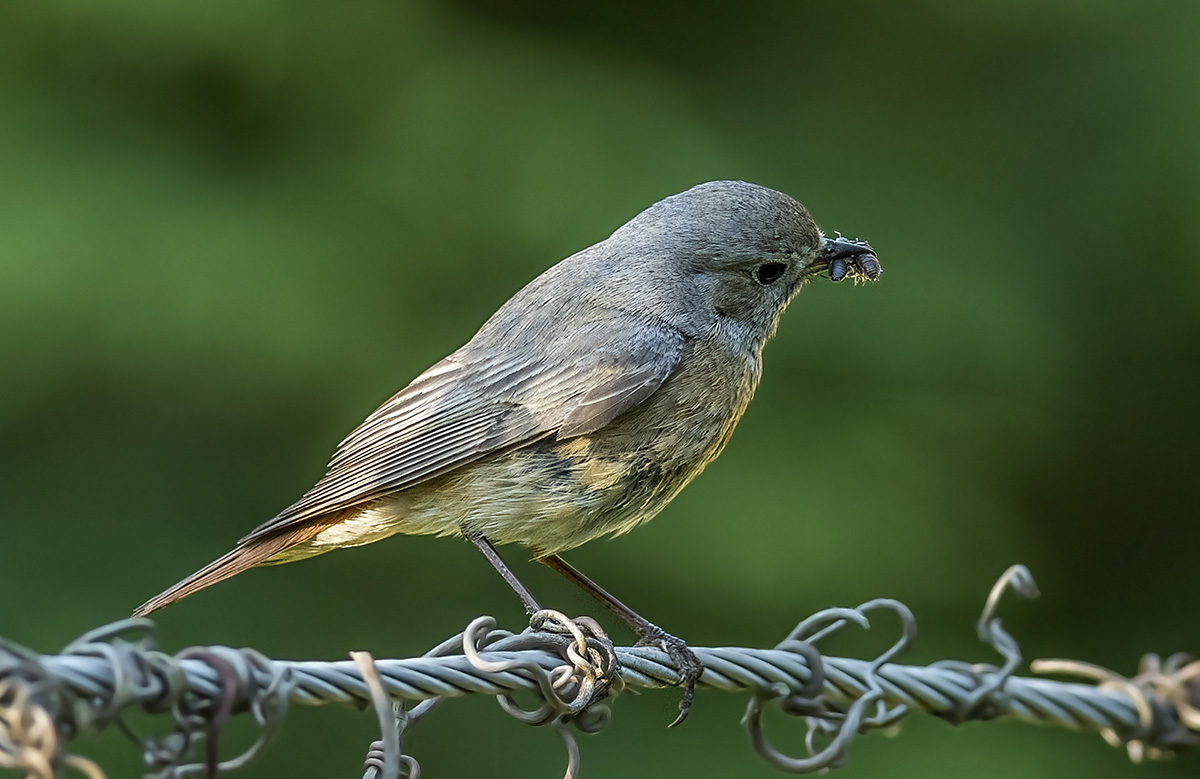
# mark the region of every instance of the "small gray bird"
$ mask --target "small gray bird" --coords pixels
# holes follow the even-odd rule
[[[397,533],[465,536],[480,548],[533,614],[538,603],[501,561],[492,544],[519,543],[626,621],[643,641],[662,646],[680,665],[685,689],[679,722],[686,714],[700,666],[684,643],[642,618],[561,559],[559,554],[600,536],[622,534],[653,517],[724,448],[759,383],[764,343],[774,334],[781,313],[806,280],[823,271],[835,281],[849,276],[875,281],[881,268],[867,243],[823,236],[804,207],[788,195],[742,181],[704,183],[654,204],[602,241],[560,262],[520,290],[491,317],[467,344],[422,374],[372,414],[341,443],[324,477],[296,503],[241,539],[235,549],[136,609],[141,616],[254,566],[295,561],[337,548],[363,545]]]

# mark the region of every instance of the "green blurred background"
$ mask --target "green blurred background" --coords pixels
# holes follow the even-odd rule
[[[871,239],[886,269],[880,285],[812,283],[796,301],[767,350],[764,382],[730,447],[659,519],[629,536],[580,549],[569,558],[649,617],[696,644],[771,645],[811,611],[883,595],[914,608],[922,634],[908,661],[995,659],[974,637],[973,621],[993,580],[1013,561],[1031,566],[1044,598],[1003,609],[1027,656],[1073,656],[1132,672],[1143,651],[1197,650],[1197,399],[1200,394],[1200,50],[1200,4],[1101,0],[709,3],[412,2],[85,3],[10,0],[0,6],[0,579],[0,635],[47,652],[110,620],[213,558],[311,486],[339,438],[396,389],[462,342],[515,290],[558,259],[600,239],[649,203],[706,179],[743,178],[795,194],[825,229]],[[524,617],[515,599],[467,543],[405,537],[233,579],[160,614],[163,647],[226,642],[292,658],[341,658],[353,648],[391,657],[418,654],[485,612],[518,629]],[[1135,767],[1096,737],[1001,723],[960,728],[914,718],[897,738],[863,737],[839,776],[1169,776],[1195,769],[1195,761]],[[609,730],[582,740],[585,776],[694,775],[777,776],[750,749],[737,722],[746,697],[701,692],[687,726],[668,732],[677,692],[619,698]],[[566,758],[555,733],[516,724],[483,699],[451,702],[412,732],[407,744],[430,776],[559,776]],[[376,724],[368,713],[294,708],[278,741],[239,776],[355,776]],[[504,553],[541,599],[573,614],[596,608],[513,547]],[[119,777],[139,773],[140,752],[114,732],[76,745]],[[829,651],[875,653],[895,637],[896,625],[884,617],[868,641],[834,643]],[[801,723],[778,718],[769,724],[783,742],[797,747]],[[252,731],[236,726],[226,749],[246,744]]]

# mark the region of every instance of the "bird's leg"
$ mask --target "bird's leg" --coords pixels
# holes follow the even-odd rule
[[[581,711],[607,696],[615,678],[619,677],[621,670],[612,642],[595,621],[587,618],[572,620],[556,612],[542,610],[531,593],[515,576],[501,558],[491,541],[479,531],[463,527],[462,534],[474,544],[520,599],[530,617],[531,630],[550,633],[570,640],[572,636],[590,643],[592,639],[601,643],[601,654],[597,655],[593,648],[582,653],[587,658],[574,661],[578,670],[582,662],[583,673],[594,682],[590,688],[572,703],[572,711]],[[566,620],[571,624],[565,626],[561,620]]]
[[[678,684],[684,688],[684,693],[679,705],[680,713],[670,726],[677,726],[687,717],[693,698],[695,685],[703,671],[703,666],[684,641],[668,633],[639,615],[589,578],[557,555],[552,554],[537,558],[540,562],[557,572],[596,600],[615,615],[623,620],[639,637],[639,645],[656,646],[664,650],[677,666],[680,677]]]
[[[516,577],[504,562],[491,542],[483,534],[476,530],[464,528],[462,530],[463,536],[473,543],[514,592],[521,601],[526,611],[531,617],[542,609],[531,593]]]

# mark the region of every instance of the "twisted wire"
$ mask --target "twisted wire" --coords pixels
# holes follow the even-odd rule
[[[366,779],[419,779],[420,765],[400,749],[407,730],[444,700],[480,693],[497,697],[504,711],[525,723],[552,726],[564,740],[568,755],[567,778],[578,774],[580,752],[570,729],[593,733],[605,727],[611,714],[605,702],[625,689],[658,689],[679,683],[680,675],[667,651],[656,646],[614,647],[595,621],[545,610],[521,634],[499,630],[491,617],[481,617],[419,658],[378,659],[361,652],[344,661],[274,661],[249,648],[196,647],[171,655],[155,649],[152,623],[143,619],[126,620],[89,632],[56,655],[39,655],[0,638],[0,767],[14,767],[37,779],[49,779],[67,765],[99,779],[100,767],[66,752],[63,745],[78,735],[115,724],[144,747],[146,761],[158,779],[207,776],[238,768],[255,756],[281,724],[289,704],[335,704],[374,709],[384,737],[370,746],[365,763]],[[853,608],[827,609],[804,620],[774,648],[692,647],[704,669],[697,686],[731,692],[752,691],[744,720],[754,749],[771,764],[788,772],[811,772],[841,765],[852,740],[863,732],[893,725],[912,712],[925,712],[955,722],[1001,718],[1101,733],[1109,742],[1127,747],[1132,758],[1161,756],[1200,745],[1200,662],[1180,654],[1163,660],[1149,654],[1133,679],[1079,661],[1035,661],[1034,668],[1083,680],[1065,681],[1014,675],[1021,659],[1017,643],[1003,628],[995,613],[1004,592],[1033,597],[1037,592],[1027,571],[1016,565],[993,588],[977,627],[980,638],[1004,658],[999,666],[946,661],[927,666],[901,665],[894,659],[915,640],[916,622],[906,606],[891,599],[877,599]],[[867,628],[875,611],[898,616],[902,633],[886,651],[871,660],[826,656],[817,647],[830,636],[851,627]],[[775,749],[765,735],[761,718],[769,707],[805,720],[807,756],[789,756]],[[221,760],[216,741],[227,718],[248,712],[260,726],[261,738],[241,756]],[[146,738],[132,734],[119,717],[129,707],[169,715],[176,727],[164,737]],[[526,709],[513,695],[530,692],[536,704]]]
[[[221,683],[215,666],[199,658],[180,658],[127,644],[124,651],[108,657],[92,654],[45,655],[38,658],[43,668],[78,700],[149,708],[172,697],[172,684],[182,685],[192,695],[208,700],[221,696]],[[526,670],[531,666],[550,674],[562,666],[562,658],[546,647],[529,646],[525,635],[507,637],[478,654],[488,664],[520,663],[519,667],[478,669],[465,655],[373,660],[383,688],[390,699],[414,702],[475,694],[496,695],[538,690],[537,680]],[[1079,730],[1109,730],[1144,736],[1137,704],[1127,691],[1082,683],[1016,676],[1007,679],[1003,695],[992,696],[990,715]],[[887,703],[948,717],[983,683],[980,674],[968,668],[887,664],[871,673],[872,661],[853,658],[822,657],[826,678],[821,692],[831,702],[852,702],[867,692],[871,675],[877,679]],[[801,690],[813,676],[808,657],[789,649],[761,649],[738,647],[692,648],[705,668],[697,686],[731,692],[769,688]],[[336,704],[359,707],[371,705],[370,690],[356,661],[305,661],[273,660],[253,667],[254,683],[264,689],[280,678],[288,679],[288,698],[294,703],[309,705]],[[616,652],[625,685],[638,690],[668,687],[679,679],[669,654],[655,647],[617,647]],[[121,689],[121,673],[141,677],[141,683]],[[215,646],[211,651],[239,651]]]

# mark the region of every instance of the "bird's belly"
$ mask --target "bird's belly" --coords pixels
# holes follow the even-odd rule
[[[561,552],[603,535],[623,533],[654,516],[692,476],[685,470],[655,461],[643,452],[622,452],[607,456],[593,456],[587,436],[561,443],[549,441],[489,457],[402,496],[405,514],[397,529],[407,533],[453,534],[465,527],[478,531],[497,544],[520,543],[541,554]]]
[[[655,516],[702,467],[701,459],[679,451],[665,458],[640,448],[613,451],[585,436],[565,442],[546,441],[488,457],[432,480],[367,504],[360,513],[323,531],[289,555],[289,559],[321,553],[334,548],[366,544],[396,533],[423,535],[455,535],[468,528],[478,531],[497,544],[520,543],[540,554],[558,553],[604,535],[624,533]]]

